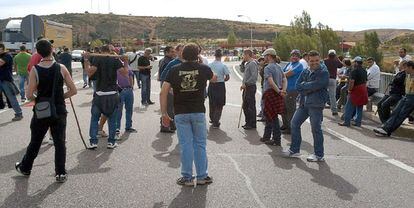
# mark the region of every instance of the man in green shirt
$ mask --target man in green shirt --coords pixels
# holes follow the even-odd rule
[[[26,99],[25,94],[25,83],[28,83],[28,65],[30,61],[31,57],[31,55],[26,51],[26,47],[23,45],[21,46],[20,47],[20,52],[15,56],[13,61],[14,63],[14,68],[17,72],[17,74],[19,77],[20,83],[19,85],[21,97],[21,102],[25,102]]]

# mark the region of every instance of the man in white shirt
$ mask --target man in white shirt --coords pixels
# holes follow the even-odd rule
[[[309,56],[307,52],[305,52],[304,54],[303,52],[302,58],[298,61],[303,65],[303,69],[307,69],[309,67],[308,64]]]
[[[139,56],[136,52],[136,49],[133,49],[132,54],[131,52],[128,56],[129,65],[131,69],[134,73],[138,87],[139,88],[141,88],[141,84],[140,79],[138,67],[138,60]]]
[[[380,69],[378,65],[377,65],[372,57],[369,57],[367,60],[368,67],[367,72],[367,84],[368,96],[371,96],[377,92],[378,92],[380,84]]]
[[[394,63],[395,73],[396,75],[399,71],[399,68],[398,68],[402,61],[407,61],[407,62],[412,60],[412,57],[411,56],[407,54],[407,50],[404,48],[400,48],[399,51],[399,59],[395,60]]]

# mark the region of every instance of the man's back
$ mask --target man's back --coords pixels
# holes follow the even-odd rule
[[[3,53],[2,55],[1,53],[0,59],[4,61],[5,63],[0,68],[0,80],[3,81],[13,81],[12,74],[13,63],[13,59],[11,55],[8,53]]]
[[[14,57],[14,62],[17,66],[17,73],[20,75],[28,75],[28,70],[27,68],[31,58],[31,55],[25,52],[21,52]]]
[[[97,69],[96,73],[95,73],[97,81],[97,86],[96,91],[98,92],[100,91],[105,92],[116,91],[117,89],[117,70],[121,68],[123,65],[119,59],[112,57],[98,56],[100,57],[94,57],[91,61],[91,65],[96,67]]]

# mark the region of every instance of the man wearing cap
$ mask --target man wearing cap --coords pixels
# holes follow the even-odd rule
[[[325,59],[324,62],[328,70],[330,75],[328,91],[329,93],[330,106],[332,113],[334,116],[338,115],[336,99],[336,94],[337,80],[336,82],[338,68],[342,68],[344,66],[343,65],[336,55],[336,51],[332,49],[328,51],[328,58]]]
[[[242,127],[247,130],[256,128],[256,102],[255,98],[256,90],[256,84],[258,76],[258,64],[253,57],[254,55],[252,50],[248,49],[243,51],[243,59],[246,63],[245,64],[245,69],[241,88],[240,86],[240,90],[244,90],[242,95],[243,99],[243,103],[242,107],[244,112],[245,118],[245,123]]]
[[[287,94],[285,98],[285,112],[286,113],[282,114],[283,125],[280,129],[284,132],[282,133],[290,134],[290,123],[294,113],[295,113],[296,107],[296,99],[298,95],[298,93],[296,87],[296,82],[303,70],[303,64],[300,63],[300,51],[296,49],[295,49],[291,51],[291,59],[290,57],[291,62],[286,65],[283,70],[285,77],[286,75],[287,81]]]
[[[361,126],[363,107],[368,101],[368,96],[366,84],[367,80],[367,72],[362,68],[363,61],[361,57],[358,56],[354,58],[354,68],[351,72],[348,85],[348,98],[346,104],[345,103],[344,122],[338,124],[341,126],[347,126],[349,127],[351,123],[350,123],[355,111],[355,123],[352,124],[359,127]]]
[[[220,120],[222,113],[223,107],[226,102],[226,94],[225,81],[228,81],[230,79],[228,67],[221,62],[222,54],[222,50],[218,48],[215,52],[215,61],[214,61],[208,65],[217,77],[217,82],[210,82],[208,87],[209,107],[209,114],[213,129],[214,128],[219,128],[220,124]]]
[[[273,48],[269,48],[262,54],[268,64],[264,69],[264,74],[263,97],[264,109],[263,113],[266,121],[263,137],[262,136],[261,141],[267,144],[277,146],[281,146],[281,135],[279,123],[278,114],[282,114],[284,103],[283,98],[286,94],[287,80],[279,64],[276,63],[276,52]],[[269,139],[272,137],[272,140]]]

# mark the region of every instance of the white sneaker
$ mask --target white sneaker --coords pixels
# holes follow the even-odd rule
[[[320,157],[315,155],[316,154],[311,154],[311,155],[307,157],[307,161],[310,162],[323,162],[325,161],[324,157]]]
[[[120,130],[116,130],[115,139],[116,140],[121,140],[120,134]]]
[[[90,143],[90,144],[89,148],[91,149],[95,149],[99,146],[98,145],[94,143]]]
[[[102,138],[104,137],[108,137],[108,136],[104,130],[99,130],[98,132],[98,136]]]
[[[299,158],[301,154],[299,153],[294,153],[289,150],[291,149],[286,149],[288,150],[283,150],[282,155],[283,157],[292,158]]]
[[[107,145],[107,149],[114,149],[119,146],[118,145],[117,143],[108,143]]]
[[[54,145],[53,138],[51,138],[53,137],[49,138],[48,143],[50,145]]]

